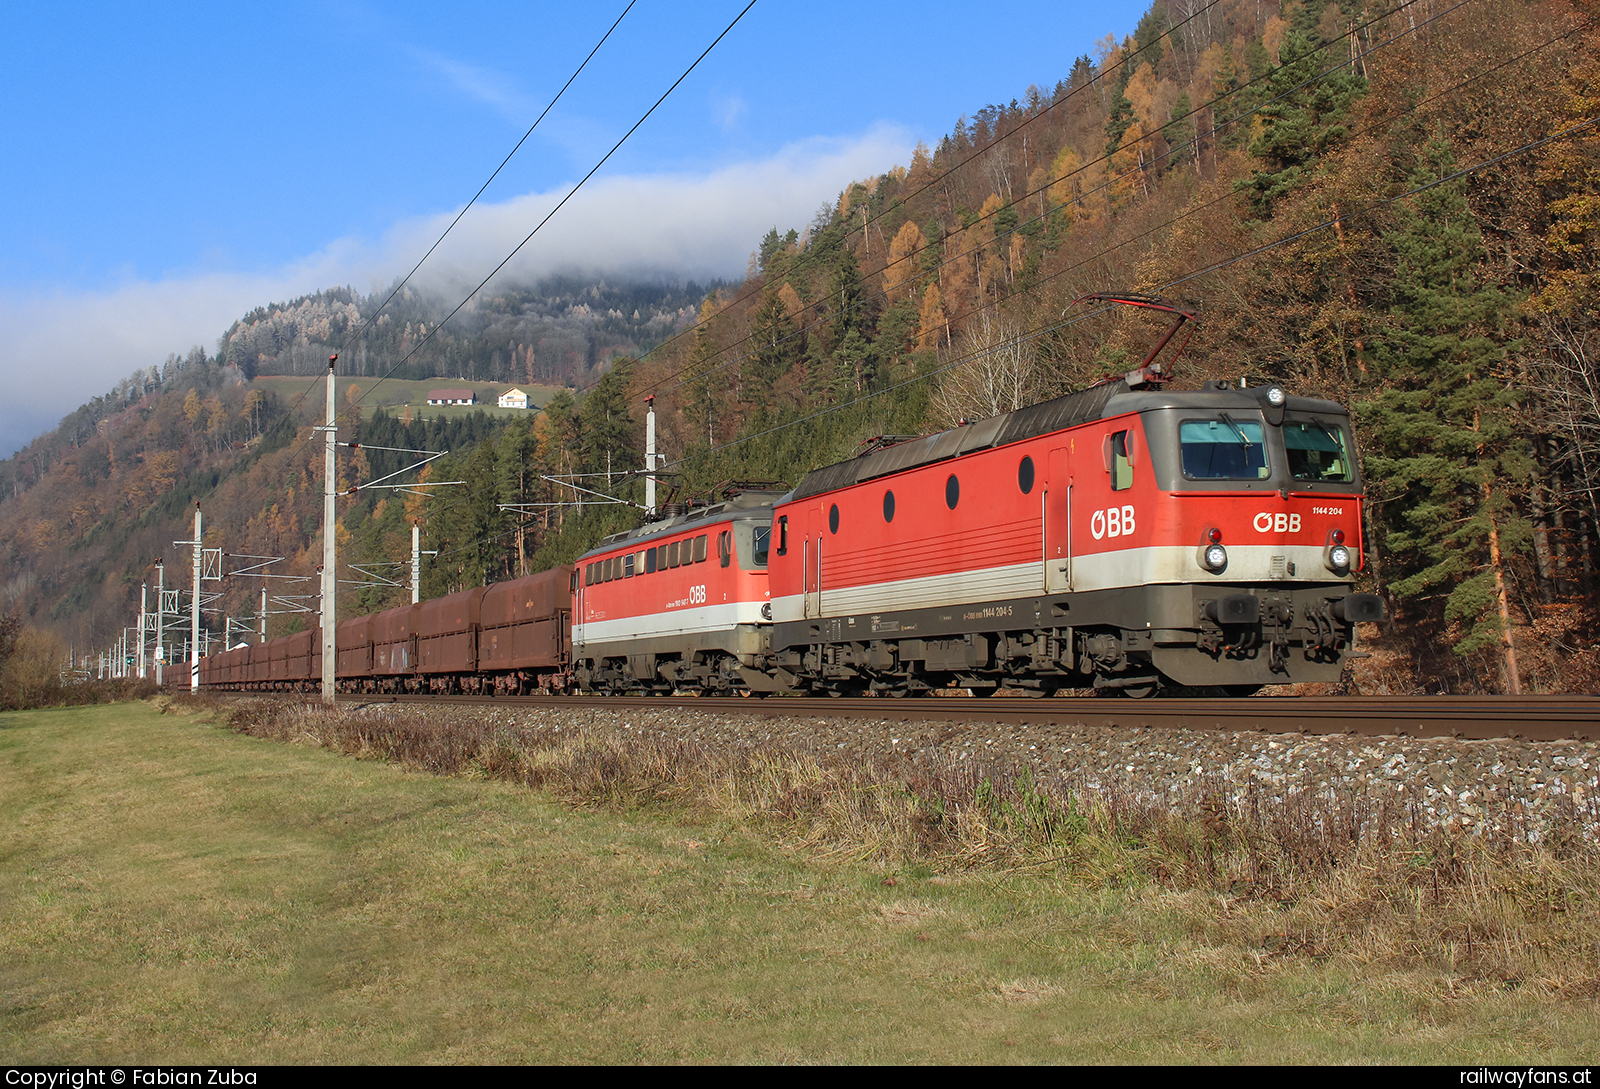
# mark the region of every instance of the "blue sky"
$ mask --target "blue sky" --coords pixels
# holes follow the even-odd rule
[[[370,291],[408,268],[499,162],[627,4],[362,3],[349,0],[294,0],[267,5],[17,3],[8,9],[6,62],[0,70],[7,149],[0,170],[0,317],[0,457],[10,453],[128,373],[199,342],[211,350],[229,322],[253,306],[339,283]],[[1022,95],[1030,82],[1050,87],[1105,33],[1129,34],[1147,3],[1019,0],[1006,6],[762,0],[524,253],[523,272],[581,263],[603,270],[639,266],[737,276],[766,227],[801,227],[848,182],[904,163],[918,138],[934,144],[962,114]],[[745,5],[742,0],[640,1],[487,193],[427,275],[445,289],[488,271],[610,147]]]

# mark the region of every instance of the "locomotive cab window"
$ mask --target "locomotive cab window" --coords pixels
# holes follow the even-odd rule
[[[724,530],[717,535],[717,552],[720,566],[724,568],[730,566],[732,550],[732,535],[730,531]]]
[[[1289,471],[1296,480],[1348,483],[1353,482],[1353,472],[1343,429],[1337,424],[1314,418],[1310,420],[1287,420],[1283,426],[1283,435]]]
[[[736,522],[731,534],[740,569],[748,571],[766,570],[768,561],[771,525],[748,521]]]
[[[1188,479],[1266,479],[1270,474],[1265,444],[1264,424],[1221,412],[1216,418],[1181,420],[1179,432],[1183,473]]]

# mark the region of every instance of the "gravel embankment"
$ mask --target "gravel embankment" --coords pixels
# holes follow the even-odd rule
[[[580,730],[679,740],[714,747],[769,748],[870,763],[947,766],[970,761],[997,772],[1031,766],[1038,779],[1093,791],[1112,790],[1142,802],[1180,806],[1208,793],[1221,795],[1236,805],[1261,805],[1299,794],[1337,803],[1352,814],[1387,808],[1409,811],[1412,820],[1456,832],[1488,832],[1539,843],[1553,830],[1592,837],[1600,834],[1600,743],[1575,741],[1479,740],[1203,732],[1157,729],[882,721],[818,717],[740,716],[668,709],[589,710],[384,708],[443,720],[461,714],[542,734]]]

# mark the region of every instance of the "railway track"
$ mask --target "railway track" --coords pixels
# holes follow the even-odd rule
[[[591,697],[349,694],[338,697],[343,705],[444,702],[509,707],[556,707],[613,710],[673,709],[746,716],[817,717],[911,722],[930,721],[1134,728],[1138,727],[1220,731],[1258,731],[1283,734],[1352,734],[1368,736],[1453,737],[1465,739],[1600,740],[1600,696],[1465,696],[1256,697],[1244,699],[1171,699],[1143,700],[1083,698],[1040,700],[999,696],[991,698],[845,699],[790,697],[759,699],[711,697]]]

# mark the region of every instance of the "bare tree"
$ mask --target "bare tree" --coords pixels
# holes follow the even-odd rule
[[[1546,350],[1535,373],[1534,389],[1540,396],[1540,405],[1552,431],[1567,440],[1568,469],[1595,524],[1600,524],[1600,364],[1592,339],[1592,330],[1579,328],[1559,317],[1548,317],[1543,321]]]
[[[976,323],[971,323],[954,348],[940,353],[947,358],[971,357],[943,372],[931,399],[930,415],[936,426],[957,427],[962,421],[988,418],[1036,403],[1047,395],[1047,385],[1029,344],[1021,342],[1022,328],[985,310]]]

